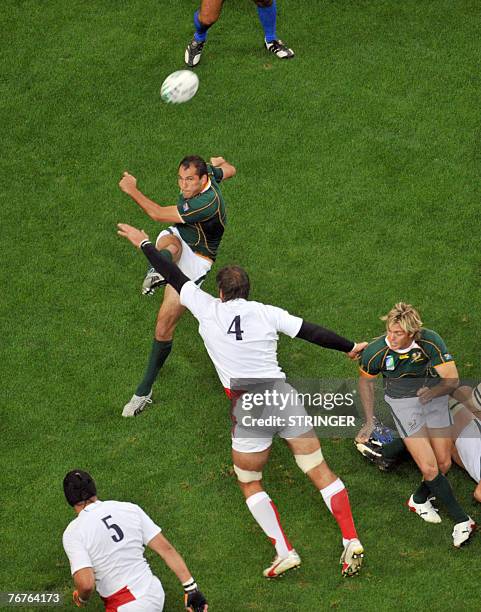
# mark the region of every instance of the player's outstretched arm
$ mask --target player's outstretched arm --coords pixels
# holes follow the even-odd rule
[[[169,261],[161,255],[150,241],[148,236],[145,232],[127,224],[118,223],[118,234],[123,237],[129,240],[136,248],[140,248],[151,264],[179,294],[184,284],[189,281],[188,277],[184,275],[177,265]]]
[[[119,186],[121,190],[132,198],[144,211],[152,220],[163,223],[184,223],[178,211],[176,206],[161,206],[151,200],[142,193],[137,187],[137,179],[132,175],[127,172],[124,172],[120,181]]]
[[[296,337],[297,337],[326,348],[340,351],[346,353],[351,359],[356,359],[368,343],[356,343],[343,337],[328,329],[313,323],[303,320],[301,327]]]
[[[236,168],[222,157],[210,157],[210,164],[215,167],[222,169],[223,173],[223,180],[226,180],[235,176],[236,174]]]
[[[93,570],[90,566],[79,570],[74,573],[73,578],[76,589],[72,594],[73,601],[77,607],[82,607],[86,605],[94,590],[95,586],[95,578]]]
[[[208,608],[207,601],[202,593],[198,588],[183,558],[163,535],[159,533],[148,542],[148,547],[155,551],[164,561],[169,568],[173,571],[184,587],[184,604],[187,610],[194,612],[207,612]]]

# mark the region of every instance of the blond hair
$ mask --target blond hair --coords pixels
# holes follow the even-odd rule
[[[411,335],[415,335],[419,333],[423,324],[419,314],[415,308],[410,304],[400,302],[395,304],[386,316],[381,317],[381,320],[385,321],[387,329],[397,323],[403,330],[405,332]]]

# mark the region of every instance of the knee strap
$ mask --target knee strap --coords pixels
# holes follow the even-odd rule
[[[252,471],[248,470],[244,470],[240,468],[234,464],[234,470],[240,483],[248,483],[261,480],[262,478],[262,472]]]
[[[306,473],[315,467],[321,464],[324,460],[322,452],[320,448],[319,449],[309,454],[305,455],[294,455],[297,464],[302,471]]]

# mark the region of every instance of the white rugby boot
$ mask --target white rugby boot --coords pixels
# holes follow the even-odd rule
[[[364,557],[364,548],[358,539],[351,539],[345,547],[340,559],[341,571],[342,576],[347,577],[353,576],[359,573]]]
[[[286,557],[279,557],[277,554],[271,565],[263,571],[263,575],[267,578],[276,578],[280,576],[289,570],[294,569],[300,566],[301,560],[299,556],[296,551],[293,549],[291,549]]]
[[[417,514],[425,521],[429,523],[441,523],[441,518],[429,499],[423,503],[417,503],[413,500],[413,496],[412,494],[407,503],[409,510]]]
[[[470,537],[475,533],[476,523],[469,517],[467,521],[455,524],[452,535],[453,539],[453,544],[457,549],[464,543],[468,541]]]
[[[142,412],[147,406],[147,405],[152,403],[152,389],[147,396],[139,396],[134,394],[128,403],[124,406],[122,414],[123,417],[132,417],[136,416]]]

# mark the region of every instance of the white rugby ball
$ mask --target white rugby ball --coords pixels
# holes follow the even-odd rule
[[[175,104],[187,102],[196,94],[199,86],[199,80],[197,75],[193,72],[189,70],[179,70],[169,75],[162,84],[160,94],[163,101],[167,103],[171,103]]]

